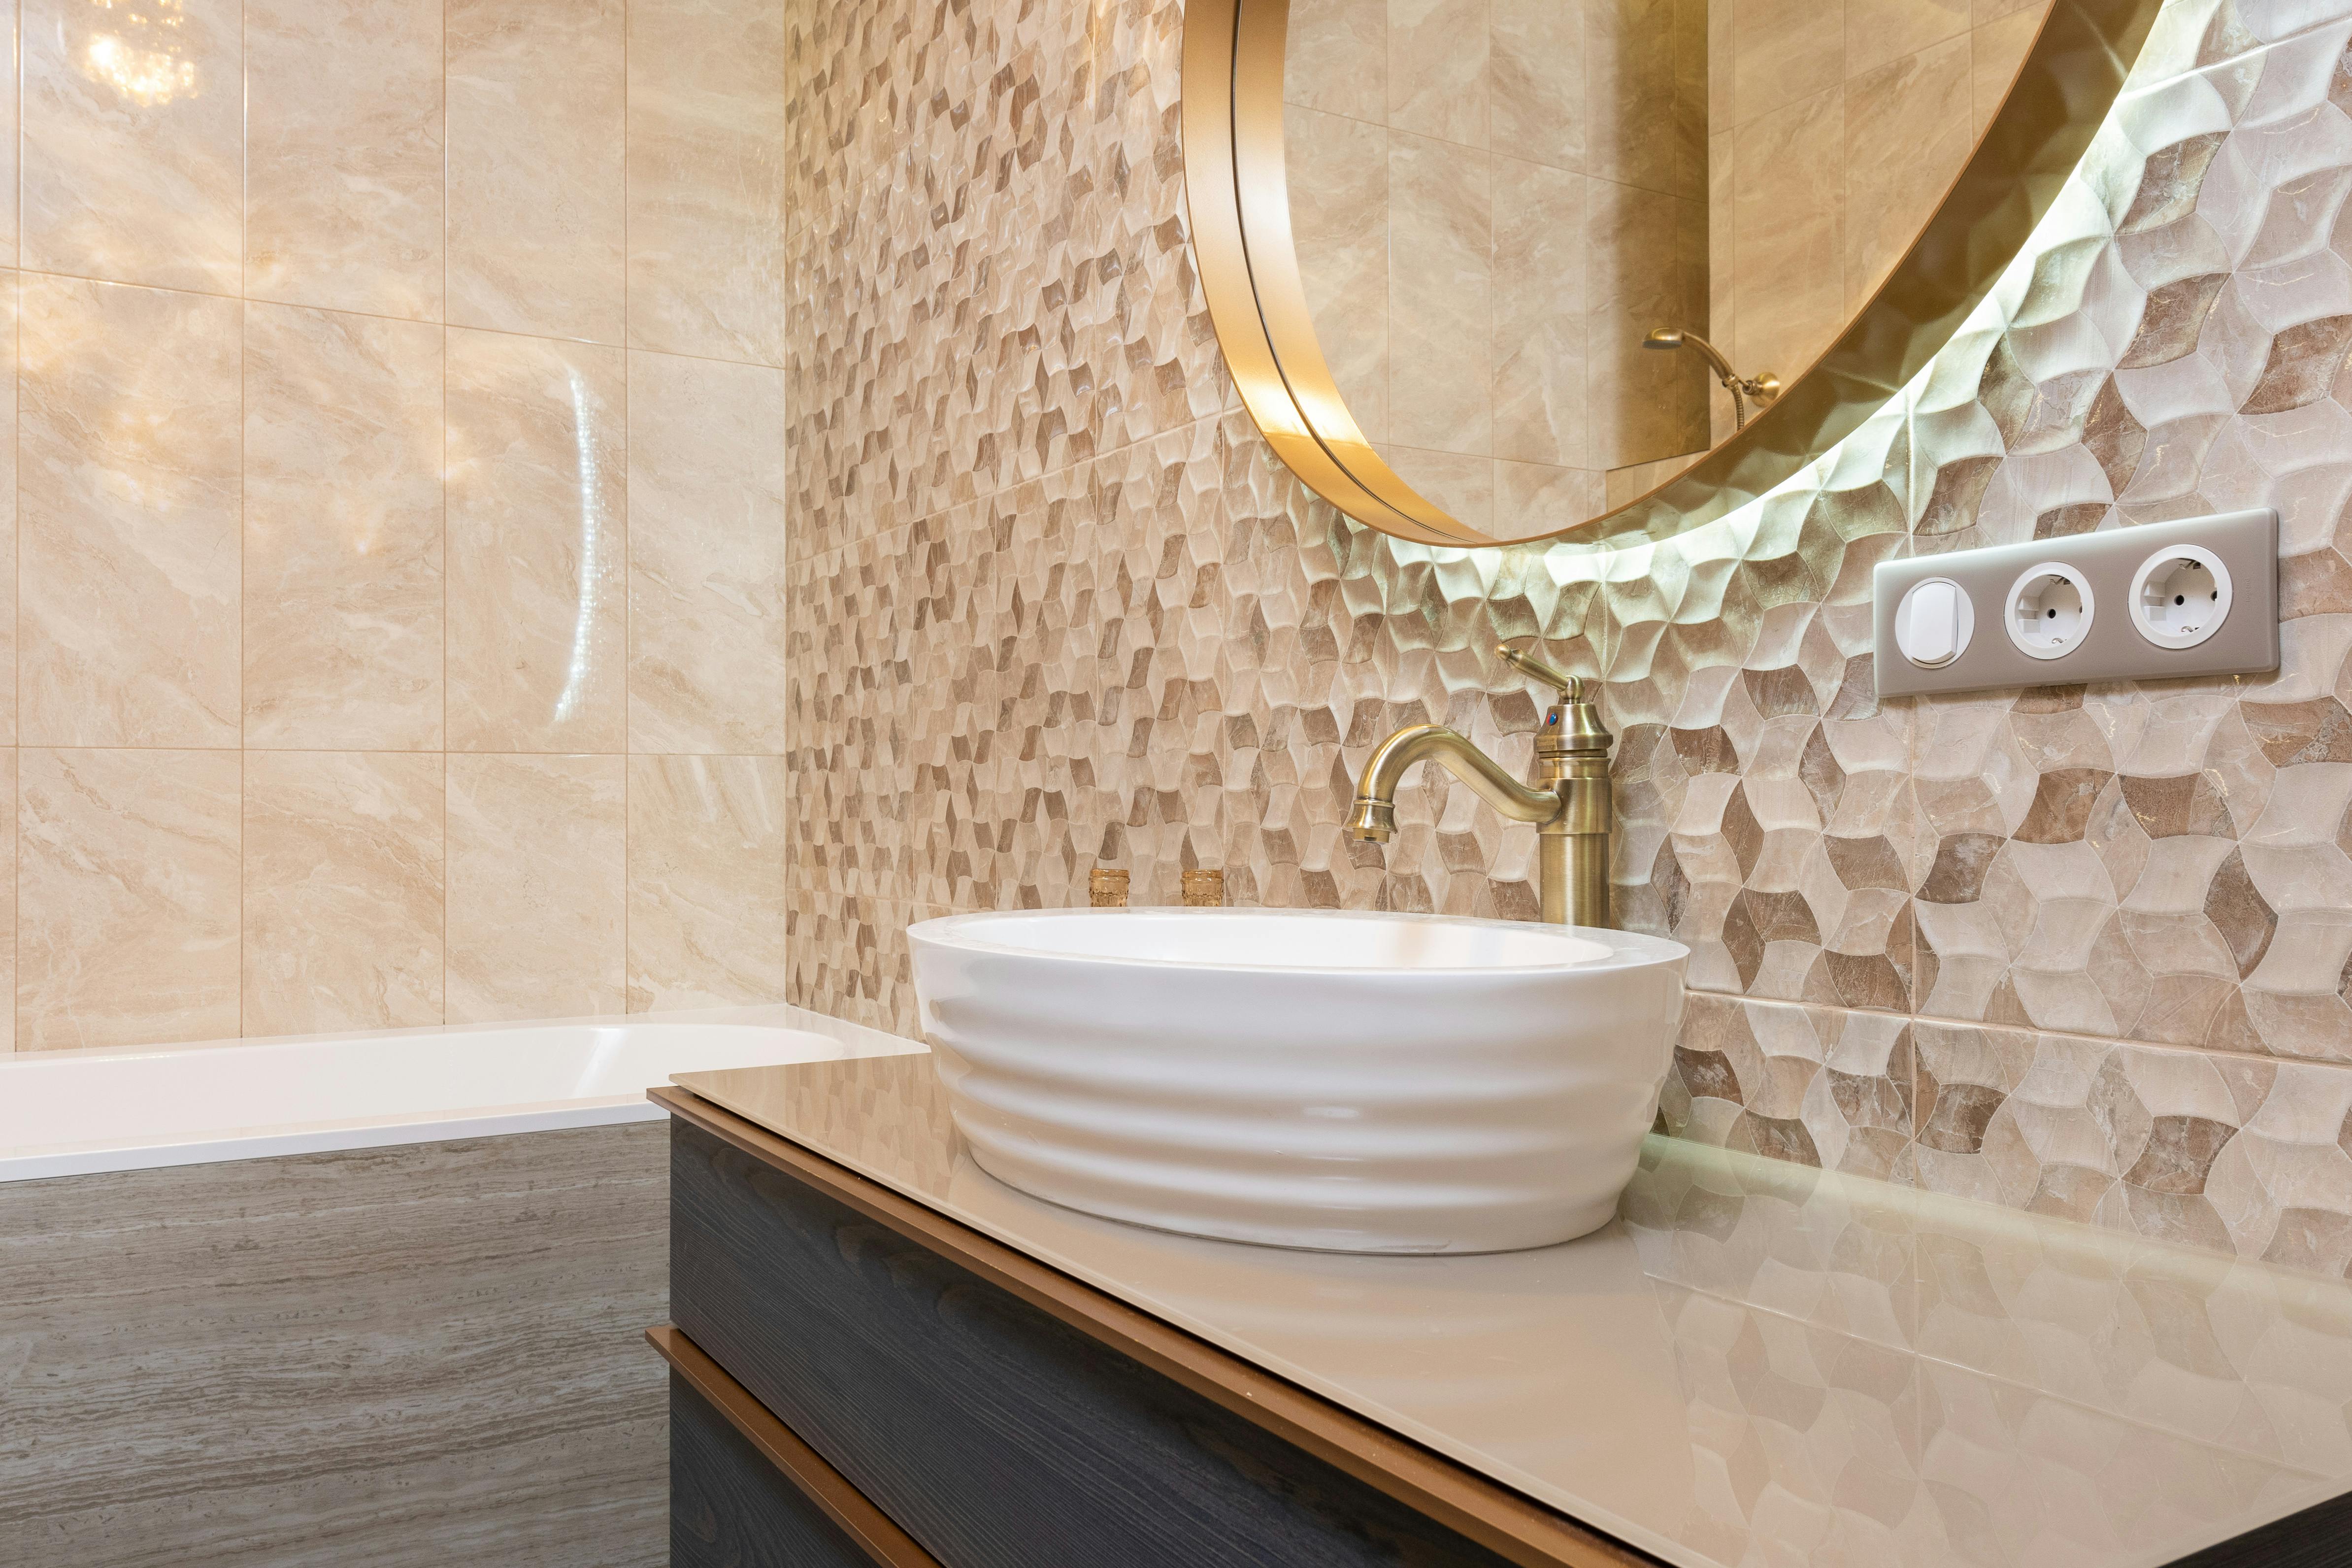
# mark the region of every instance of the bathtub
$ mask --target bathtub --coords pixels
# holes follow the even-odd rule
[[[666,1370],[640,1336],[667,1314],[667,1131],[644,1092],[677,1071],[918,1050],[913,1043],[795,1010],[778,1009],[185,1047],[0,1056],[0,1563],[189,1568],[437,1568],[451,1562],[496,1562],[503,1568],[661,1568],[667,1559]]]
[[[914,1043],[797,1009],[765,1008],[714,1013],[176,1046],[0,1055],[0,1183],[660,1120],[645,1093],[677,1073],[919,1050]]]

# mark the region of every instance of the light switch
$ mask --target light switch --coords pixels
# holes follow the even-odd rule
[[[1905,595],[1897,609],[1895,632],[1897,647],[1913,665],[1926,669],[1947,666],[1966,650],[1973,636],[1974,618],[1972,603],[1959,584],[1947,578],[1932,578],[1914,585]]]

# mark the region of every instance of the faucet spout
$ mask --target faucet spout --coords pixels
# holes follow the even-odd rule
[[[1612,742],[1582,683],[1508,646],[1496,650],[1507,661],[1558,689],[1561,700],[1548,710],[1535,744],[1538,784],[1524,784],[1460,733],[1444,726],[1424,723],[1399,730],[1376,748],[1363,770],[1344,828],[1352,839],[1388,843],[1395,830],[1395,795],[1405,773],[1419,761],[1434,761],[1461,779],[1504,818],[1537,825],[1540,837],[1538,862],[1539,918],[1547,922],[1610,927],[1610,860],[1614,819],[1608,757]]]
[[[1394,829],[1394,797],[1404,773],[1419,761],[1433,760],[1446,767],[1504,816],[1517,821],[1542,824],[1560,814],[1563,799],[1557,791],[1534,788],[1519,782],[1459,732],[1437,724],[1422,724],[1400,730],[1375,750],[1360,778],[1347,826],[1353,837],[1386,843]]]

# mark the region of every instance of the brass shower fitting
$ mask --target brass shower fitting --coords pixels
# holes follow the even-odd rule
[[[1754,377],[1740,378],[1726,357],[1703,337],[1676,329],[1662,328],[1651,331],[1643,341],[1644,349],[1666,352],[1687,346],[1696,351],[1707,362],[1734,402],[1735,428],[1743,427],[1750,415],[1748,405],[1751,403],[1759,409],[1778,397],[1782,384],[1776,374],[1769,371]]]

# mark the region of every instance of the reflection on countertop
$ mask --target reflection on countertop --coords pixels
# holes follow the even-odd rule
[[[1506,1484],[1679,1564],[2158,1565],[2352,1489],[2352,1286],[2052,1219],[1662,1138],[1652,1138],[1616,1221],[1591,1237],[1532,1252],[1449,1258],[1349,1257],[1216,1243],[1102,1221],[1027,1197],[980,1172],[961,1150],[928,1057],[913,1056],[679,1076],[683,1088]]]

